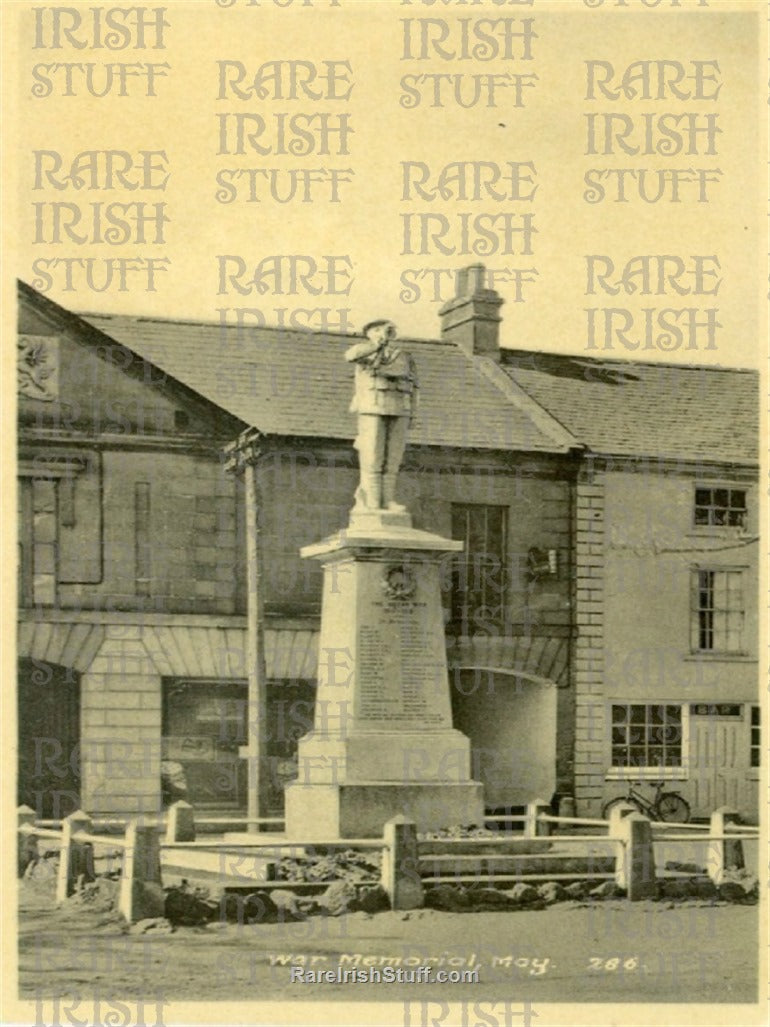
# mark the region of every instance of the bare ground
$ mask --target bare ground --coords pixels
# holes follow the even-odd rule
[[[166,1001],[235,1001],[242,1000],[335,1001],[474,1000],[553,1002],[646,1002],[753,1003],[757,1001],[758,907],[693,901],[631,903],[621,900],[561,903],[545,910],[462,914],[425,910],[406,913],[350,914],[337,918],[312,917],[303,922],[245,925],[216,923],[200,928],[180,928],[169,934],[131,934],[113,912],[70,902],[54,909],[49,889],[30,882],[20,882],[20,998],[95,993],[117,999],[162,995]],[[291,962],[313,970],[400,965],[405,969],[424,962],[436,969],[479,968],[479,983],[303,983],[292,979]]]

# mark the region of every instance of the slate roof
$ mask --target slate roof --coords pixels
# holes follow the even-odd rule
[[[713,366],[642,362],[501,348],[501,364],[467,357],[458,346],[437,340],[403,340],[399,342],[416,357],[421,384],[419,413],[409,438],[412,443],[466,448],[561,452],[583,447],[598,454],[751,465],[758,463],[759,419],[758,372]],[[355,417],[347,411],[352,391],[352,370],[343,360],[343,351],[356,337],[272,328],[242,328],[190,321],[109,315],[73,315],[21,282],[21,291],[67,316],[87,323],[122,344],[225,411],[268,434],[351,439],[355,433]]]
[[[759,376],[755,371],[715,367],[610,360],[506,349],[502,351],[502,367],[510,377],[592,451],[597,453],[700,461],[750,464],[758,462],[759,420]]]
[[[209,323],[124,316],[83,314],[81,318],[236,417],[267,434],[348,439],[355,435],[356,419],[348,410],[352,395],[353,367],[344,361],[343,352],[357,337],[268,328],[225,326]],[[529,401],[516,405],[476,362],[452,343],[400,339],[398,344],[415,356],[420,383],[418,415],[409,436],[412,444],[502,450],[565,452],[570,448],[567,436],[556,424],[549,434],[549,417],[539,410],[534,418],[527,407],[537,407]]]

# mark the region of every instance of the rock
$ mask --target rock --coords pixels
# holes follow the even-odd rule
[[[571,883],[564,888],[565,896],[570,899],[580,900],[587,894],[588,886],[583,882],[580,881]]]
[[[304,918],[314,915],[318,915],[323,911],[319,904],[317,896],[309,895],[311,896],[297,896],[297,908],[300,916]]]
[[[538,888],[538,893],[543,900],[549,905],[564,900],[567,896],[566,889],[558,882],[552,881],[541,884]]]
[[[226,893],[222,895],[219,906],[220,918],[221,921],[228,921],[243,922],[244,913],[243,910],[243,901],[240,895],[232,893]]]
[[[390,909],[390,901],[387,893],[381,885],[366,887],[360,890],[357,904],[357,908],[361,911],[372,914],[384,911]]]
[[[517,905],[529,905],[538,902],[541,898],[537,889],[532,885],[522,882],[518,882],[513,888],[510,893],[510,900]]]
[[[305,915],[302,910],[299,904],[298,897],[291,891],[287,889],[274,889],[270,891],[270,896],[277,909],[276,915],[278,922],[294,921],[298,921],[306,919]]]
[[[674,861],[667,861],[665,864],[665,870],[670,871],[676,871],[694,874],[706,873],[704,869],[696,864],[692,863],[685,863]]]
[[[164,906],[164,915],[174,926],[196,926],[208,922],[216,914],[216,906],[212,903],[204,901],[198,894],[184,887],[169,889],[166,894]]]
[[[726,879],[718,887],[718,897],[726,902],[752,904],[758,900],[758,881],[756,877],[748,872],[742,871],[729,871],[725,874]]]
[[[24,873],[24,879],[38,883],[50,883],[56,880],[59,860],[57,855],[53,857],[44,857],[28,864]]]
[[[66,900],[68,904],[87,906],[95,911],[109,911],[117,907],[119,892],[119,882],[109,878],[98,878],[92,882],[82,882],[76,892]]]
[[[151,934],[155,936],[168,935],[174,932],[174,926],[164,917],[162,918],[150,918],[141,920],[130,926],[129,933],[133,935],[142,935]]]
[[[335,881],[330,884],[325,891],[318,899],[318,904],[325,913],[330,916],[337,916],[354,911],[357,907],[357,889],[350,881]]]
[[[695,893],[694,883],[686,879],[675,879],[673,880],[665,880],[659,883],[659,894],[660,898],[671,899],[682,899],[692,897]]]
[[[618,887],[614,881],[608,880],[602,882],[598,885],[590,890],[589,894],[592,899],[603,899],[620,897],[623,891]]]
[[[718,892],[716,885],[711,880],[696,880],[692,882],[693,890],[693,894],[700,899],[716,899]]]
[[[451,912],[462,912],[467,910],[471,903],[465,890],[459,887],[447,884],[440,884],[426,890],[424,898],[425,907]]]
[[[493,887],[487,888],[476,888],[469,890],[467,894],[472,907],[476,910],[492,910],[511,907],[511,895]]]
[[[267,891],[259,891],[248,895],[244,900],[244,915],[248,923],[252,924],[259,923],[274,923],[278,918],[278,906],[271,896]]]

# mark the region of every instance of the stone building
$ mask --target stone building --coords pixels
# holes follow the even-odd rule
[[[320,568],[298,551],[345,526],[357,481],[350,371],[342,356],[351,336],[137,317],[76,315],[19,283],[19,798],[50,818],[64,816],[78,805],[92,813],[153,812],[178,795],[202,809],[242,816],[257,769],[263,814],[281,812],[284,786],[296,773],[296,739],[311,727],[318,656]],[[459,272],[457,296],[442,309],[439,339],[402,339],[420,369],[420,401],[398,487],[417,527],[465,541],[465,553],[444,568],[443,596],[455,725],[472,740],[473,777],[482,780],[489,808],[517,805],[537,796],[574,793],[581,814],[596,814],[627,780],[671,780],[701,816],[726,802],[755,818],[760,751],[757,670],[757,375],[752,372],[517,351],[513,325],[500,346],[500,301],[477,268]],[[255,644],[264,655],[263,748],[255,771],[246,685]],[[248,474],[228,474],[228,447],[249,429],[256,462]]]
[[[668,782],[687,799],[696,818],[726,804],[754,820],[759,810],[760,718],[758,675],[758,374],[730,368],[650,363],[520,352],[504,350],[503,367],[517,385],[554,415],[583,445],[573,495],[574,607],[573,686],[575,706],[575,793],[580,813],[596,816],[606,800],[623,792],[626,781]]]
[[[262,646],[265,664],[265,748],[259,762],[263,814],[282,810],[282,787],[295,773],[296,739],[311,726],[318,655],[320,569],[298,550],[346,525],[357,479],[350,398],[352,372],[341,357],[351,337],[122,316],[76,316],[22,283],[19,287],[19,605],[20,799],[51,818],[65,815],[78,805],[92,813],[153,811],[181,794],[201,809],[243,814],[247,807],[249,740],[247,693],[249,630]],[[466,273],[436,340],[402,340],[420,369],[420,404],[398,488],[418,527],[465,541],[465,554],[445,566],[443,589],[455,723],[473,742],[473,776],[484,782],[489,807],[509,806],[571,787],[574,716],[570,685],[572,561],[570,538],[577,440],[500,370],[498,297]],[[259,443],[253,483],[259,532],[248,532],[255,513],[242,477],[227,473],[223,453],[248,428]],[[259,547],[259,603],[249,602],[248,538]]]

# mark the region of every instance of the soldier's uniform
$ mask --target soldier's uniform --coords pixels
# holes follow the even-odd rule
[[[345,352],[346,361],[355,363],[354,397],[349,410],[358,414],[358,433],[355,445],[358,450],[361,475],[356,497],[356,508],[403,510],[395,501],[395,482],[405,449],[409,419],[414,413],[417,384],[414,362],[410,356],[399,349],[371,338],[355,344]],[[377,321],[366,326],[364,332],[379,326],[390,326],[391,322]],[[395,326],[391,326],[390,339],[395,335]]]

